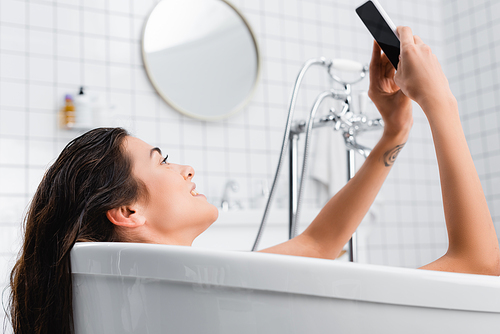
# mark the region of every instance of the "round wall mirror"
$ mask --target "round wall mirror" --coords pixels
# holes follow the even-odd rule
[[[152,11],[145,25],[142,43],[143,58],[147,73],[153,85],[162,98],[175,109],[191,117],[207,120],[215,120],[230,116],[240,110],[249,100],[256,87],[260,71],[259,53],[255,37],[244,17],[234,7],[224,0],[161,0]]]

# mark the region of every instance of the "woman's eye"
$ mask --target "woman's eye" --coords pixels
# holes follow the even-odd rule
[[[164,156],[166,157],[161,161],[161,164],[166,164],[167,163],[168,155]]]

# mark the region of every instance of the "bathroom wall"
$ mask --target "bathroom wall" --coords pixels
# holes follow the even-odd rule
[[[168,153],[171,161],[189,164],[195,168],[197,188],[206,195],[211,203],[219,204],[225,181],[234,178],[241,186],[236,196],[246,208],[254,207],[262,182],[271,183],[278,157],[292,85],[303,62],[312,57],[346,58],[369,63],[373,42],[354,12],[357,2],[342,0],[237,0],[231,1],[248,19],[257,37],[262,55],[262,76],[256,93],[250,104],[240,113],[223,121],[205,122],[190,119],[173,110],[159,98],[146,77],[140,52],[141,30],[145,20],[157,1],[149,0],[0,0],[0,289],[4,288],[18,248],[23,214],[45,170],[65,144],[80,133],[57,128],[56,116],[66,93],[76,93],[80,85],[86,86],[102,117],[97,125],[124,126],[137,136]],[[498,131],[500,122],[494,109],[500,102],[496,96],[498,71],[495,54],[498,37],[493,33],[498,21],[498,1],[380,0],[395,23],[408,25],[429,44],[444,64],[454,90],[462,104],[464,125],[497,225],[500,217],[500,176],[498,168],[500,153]],[[415,122],[410,139],[394,167],[377,200],[371,231],[360,248],[363,260],[372,263],[414,267],[440,257],[446,248],[446,234],[444,226],[436,162],[429,129],[421,111],[415,106]],[[320,91],[329,87],[324,72],[314,68],[308,75],[298,102],[298,118],[303,117]],[[304,203],[308,207],[317,208],[325,201],[324,195],[310,183]],[[284,190],[281,186],[276,206],[285,206]],[[366,81],[355,87],[357,91],[368,88]],[[366,140],[372,146],[376,133]]]

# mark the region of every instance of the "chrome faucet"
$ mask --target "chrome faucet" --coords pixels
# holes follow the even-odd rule
[[[237,201],[232,200],[231,192],[235,193],[239,191],[239,185],[236,181],[232,180],[228,180],[225,185],[220,206],[223,211],[234,210],[241,209],[242,207],[240,202],[236,200]]]

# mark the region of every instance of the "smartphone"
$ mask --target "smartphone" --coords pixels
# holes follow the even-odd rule
[[[400,48],[400,41],[396,34],[396,27],[392,21],[377,0],[372,0],[366,2],[357,8],[356,12],[365,25],[388,58],[394,67],[397,68],[399,62]]]

